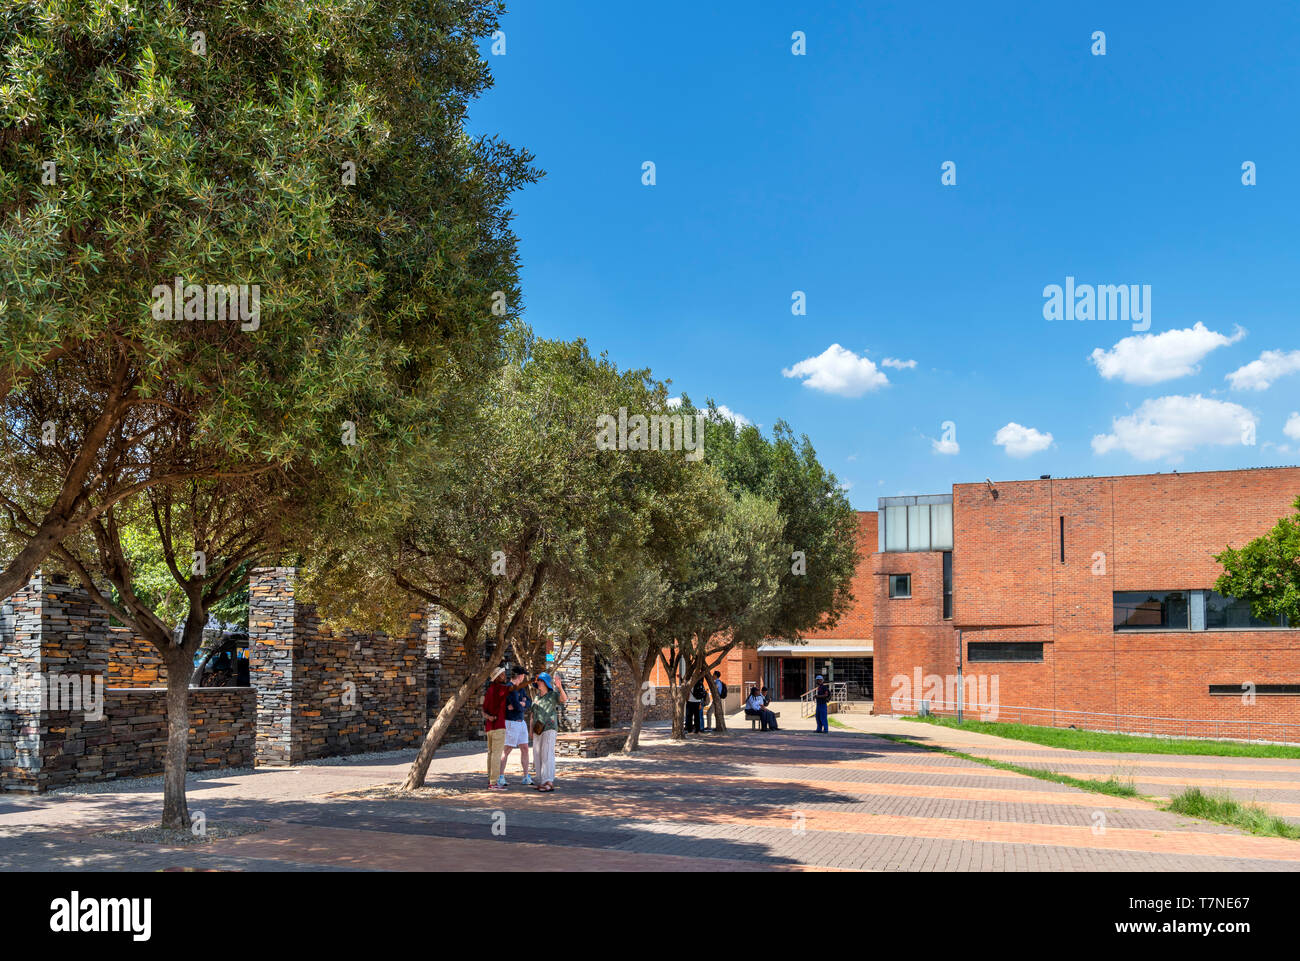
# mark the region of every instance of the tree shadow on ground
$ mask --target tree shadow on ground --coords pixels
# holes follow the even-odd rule
[[[217,797],[211,791],[238,783],[213,771],[188,784],[191,812],[202,811],[208,821],[253,820],[404,835],[571,847],[652,856],[672,855],[717,860],[717,870],[824,864],[833,851],[829,832],[805,829],[804,820],[809,810],[860,801],[860,796],[824,786],[835,779],[833,769],[821,769],[801,776],[795,771],[764,777],[755,766],[794,768],[901,753],[907,747],[852,731],[821,735],[803,731],[773,732],[730,731],[692,736],[687,742],[671,742],[663,732],[648,731],[641,751],[631,757],[618,754],[596,759],[559,759],[555,792],[544,794],[520,785],[517,755],[512,752],[511,788],[502,792],[487,791],[485,772],[431,773],[422,792],[394,797],[392,791],[414,754],[333,759],[317,766],[344,769],[377,768],[375,774],[394,773],[386,786],[290,799]],[[40,804],[23,806],[39,820],[39,810],[76,796],[81,812],[74,829],[79,833],[157,819],[161,805],[161,779],[112,794],[48,795]],[[193,860],[197,865],[219,851],[196,845]],[[462,757],[475,751],[464,747],[438,757]]]

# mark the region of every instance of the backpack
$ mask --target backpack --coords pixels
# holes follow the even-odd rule
[[[728,695],[728,690],[726,684],[719,679],[717,682],[718,694],[720,698],[725,700]]]
[[[707,692],[703,680],[699,680],[692,690],[692,696],[698,700],[703,700],[706,696]]]

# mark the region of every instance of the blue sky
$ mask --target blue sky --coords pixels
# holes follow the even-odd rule
[[[812,441],[858,508],[874,508],[877,496],[946,491],[954,481],[1266,466],[1300,463],[1300,268],[1300,109],[1300,5],[1183,4],[1156,12],[1130,5],[789,2],[615,4],[550,0],[512,5],[504,20],[506,53],[489,58],[497,84],[472,111],[472,126],[533,150],[548,177],[515,197],[527,320],[541,337],[583,338],[622,367],[647,367],[698,403],[709,397],[765,429],[782,417]],[[1081,284],[1150,285],[1149,331],[1123,319],[1045,320],[1045,286]],[[791,314],[793,291],[806,293],[806,315]],[[956,164],[956,185],[941,184],[943,162]],[[1106,55],[1092,55],[1094,31],[1105,31]],[[795,30],[806,35],[806,55],[791,53]],[[655,186],[642,184],[643,162],[655,163]],[[1255,163],[1255,186],[1241,183],[1246,161]]]

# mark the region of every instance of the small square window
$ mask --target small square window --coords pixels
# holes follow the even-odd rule
[[[911,597],[911,589],[910,574],[891,574],[889,577],[889,597],[897,599],[906,599]]]

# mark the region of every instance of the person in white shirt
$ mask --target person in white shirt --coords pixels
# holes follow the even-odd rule
[[[764,707],[764,700],[757,688],[751,688],[750,694],[745,703],[746,716],[758,715],[761,723],[761,730],[765,731],[772,730],[778,730],[775,714]]]

